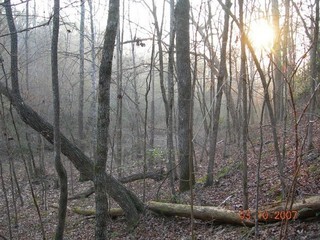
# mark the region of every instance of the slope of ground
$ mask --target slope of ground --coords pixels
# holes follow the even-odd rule
[[[214,186],[205,188],[203,186],[205,179],[207,160],[197,161],[196,174],[196,184],[194,194],[194,205],[222,206],[228,209],[241,210],[242,204],[242,188],[241,157],[235,146],[228,146],[229,158],[222,158],[222,143],[218,149],[215,170],[216,181]],[[128,231],[123,216],[116,219],[110,219],[108,226],[111,239],[190,239],[190,219],[182,218],[158,216],[147,212],[138,225],[134,230]],[[38,216],[31,195],[23,165],[19,159],[14,162],[24,202],[22,207],[17,194],[15,196],[17,211],[17,223],[15,219],[10,179],[8,159],[2,156],[4,178],[10,207],[12,225],[13,239],[42,239]],[[281,192],[277,166],[274,159],[273,145],[269,129],[264,129],[264,142],[262,155],[261,166],[259,206],[279,201],[281,196]],[[55,188],[55,175],[52,162],[53,157],[51,152],[47,152],[46,166],[48,171],[45,181],[47,185],[47,192],[45,197],[42,191],[43,187],[40,180],[34,180],[33,185],[40,207],[47,239],[53,239],[56,224],[57,210],[54,206],[58,201],[59,190]],[[315,151],[311,154],[305,153],[301,159],[301,167],[298,178],[295,194],[296,199],[302,199],[309,196],[320,195],[320,158],[318,154],[320,150],[320,132],[319,123],[315,127]],[[254,230],[249,227],[228,225],[215,222],[206,222],[195,220],[194,228],[196,239],[253,239]],[[94,218],[77,215],[68,209],[65,239],[94,239]],[[289,221],[288,239],[320,239],[320,218],[303,220]],[[252,140],[250,147],[248,163],[249,169],[249,190],[250,208],[254,208],[256,200],[256,175],[259,149],[258,140]],[[146,201],[152,200],[171,201],[168,181],[162,182],[157,182],[147,179],[146,184]],[[294,136],[289,130],[286,142],[285,174],[287,184],[291,183],[295,167]],[[279,239],[281,223],[259,225],[259,239]],[[3,190],[0,190],[0,237],[9,238],[5,201]],[[90,208],[94,207],[94,195],[87,198],[69,201],[69,207],[78,206],[76,207]],[[83,192],[93,185],[89,182],[81,183],[74,181],[72,194],[71,181],[69,176],[69,183],[70,195]],[[142,198],[143,190],[143,179],[125,185]],[[188,192],[177,196],[174,201],[181,203],[190,203],[190,196]],[[131,173],[139,171],[139,167],[130,166]],[[70,176],[70,171],[69,162],[65,162]],[[196,149],[196,157],[200,154],[200,150]],[[47,209],[43,205],[46,196]],[[77,173],[74,173],[74,179],[78,178]],[[112,200],[110,206],[116,206]]]

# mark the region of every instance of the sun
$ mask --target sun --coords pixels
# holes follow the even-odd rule
[[[274,31],[270,23],[269,23],[265,20],[261,19],[251,23],[249,29],[249,33],[248,35],[251,42],[254,48],[257,50],[271,51],[273,45],[274,39]]]

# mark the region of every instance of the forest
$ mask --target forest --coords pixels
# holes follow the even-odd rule
[[[0,235],[0,239],[240,239],[320,239],[320,75],[319,0],[117,0],[100,1],[94,0],[0,0]]]

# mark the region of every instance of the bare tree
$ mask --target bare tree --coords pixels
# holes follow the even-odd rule
[[[168,63],[168,105],[167,128],[167,152],[168,150],[167,156],[169,164],[170,173],[170,178],[171,192],[173,195],[175,194],[174,181],[176,173],[175,168],[174,170],[175,164],[174,146],[173,137],[173,116],[174,94],[174,40],[175,36],[174,17],[174,0],[170,0],[170,35]]]
[[[6,12],[6,16],[10,33],[11,41],[11,80],[12,90],[15,95],[20,96],[20,94],[18,76],[19,69],[18,68],[18,36],[17,32],[12,13],[11,2],[10,0],[6,0],[4,3],[5,8]]]
[[[224,22],[224,27],[222,35],[222,42],[220,56],[220,63],[218,76],[218,80],[216,92],[216,98],[214,110],[212,110],[213,114],[212,117],[213,123],[210,130],[212,133],[210,137],[209,163],[208,166],[206,186],[211,186],[213,183],[213,169],[215,156],[219,125],[221,105],[224,81],[226,80],[227,72],[226,62],[227,54],[228,35],[229,27],[229,15],[226,11]],[[231,6],[231,2],[228,0],[226,0],[226,5],[229,9]]]
[[[83,144],[84,132],[84,126],[83,122],[84,116],[83,112],[84,104],[84,34],[85,14],[85,1],[81,0],[81,4],[80,5],[81,9],[80,14],[80,33],[79,54],[80,61],[79,70],[79,75],[80,79],[79,84],[79,88],[78,109],[78,135],[80,142],[80,146],[84,145]]]
[[[109,138],[108,133],[110,118],[110,89],[112,70],[112,66],[113,54],[119,18],[119,0],[109,0],[109,12],[106,31],[104,37],[104,44],[102,54],[102,58],[99,71],[99,82],[98,103],[97,148],[97,157],[95,165],[95,191],[96,213],[96,220],[95,237],[102,240],[106,239],[106,226],[107,218],[106,213],[108,210],[108,205],[105,184],[105,175],[106,163],[108,155],[108,146]]]
[[[274,110],[275,120],[277,121],[282,120],[283,116],[283,110],[284,112],[283,105],[283,78],[281,70],[282,70],[281,66],[282,62],[281,45],[281,35],[279,19],[280,19],[279,6],[278,0],[272,0],[272,12],[273,28],[275,33],[275,37],[273,47],[273,53],[272,55],[274,64],[272,65],[273,67],[273,79],[274,83],[273,88],[273,96]]]
[[[313,143],[313,127],[315,119],[314,114],[315,116],[316,101],[316,97],[318,95],[313,92],[317,91],[317,85],[319,81],[318,79],[318,75],[319,69],[318,71],[319,61],[318,53],[319,49],[319,0],[315,0],[316,8],[313,36],[313,40],[312,44],[310,64],[311,64],[310,71],[310,88],[312,100],[311,101],[309,113],[308,137],[307,142],[307,146],[308,150],[312,150],[314,148]]]
[[[27,29],[25,33],[25,45],[26,69],[25,68],[26,72],[25,74],[26,76],[26,80],[27,92],[29,92],[29,40],[29,30],[28,32],[29,24],[29,1],[26,1],[26,29]],[[32,169],[28,170],[31,171],[32,171]]]
[[[176,30],[176,56],[177,66],[178,88],[178,141],[180,168],[180,190],[181,192],[189,190],[194,183],[193,149],[193,145],[192,141],[193,135],[193,121],[191,117],[192,105],[192,90],[190,65],[189,26],[189,9],[190,7],[189,0],[179,0],[176,4],[175,12]]]
[[[24,122],[44,137],[49,142],[53,145],[54,137],[52,125],[43,118],[32,108],[24,101],[20,94],[16,94],[20,90],[11,90],[11,88],[0,82],[0,93],[7,98],[15,109],[22,120]],[[102,185],[110,196],[115,200],[124,211],[129,224],[133,225],[137,223],[139,218],[139,213],[144,211],[144,206],[140,199],[133,193],[122,185],[122,184],[109,174],[107,174],[104,170],[100,179],[104,182]],[[69,140],[60,131],[61,147],[61,151],[73,164],[80,173],[80,181],[89,181],[87,180],[95,181],[95,164],[89,157],[85,155],[83,151]],[[12,88],[19,86],[19,82],[18,75],[14,75],[15,78],[10,79],[13,81]],[[12,53],[10,57],[11,61],[15,61],[17,62],[10,65],[14,67],[18,65],[18,60]],[[104,48],[107,48],[109,38],[105,37],[105,41]],[[10,1],[6,1],[5,7],[11,8]],[[10,21],[9,24],[14,24],[14,21]],[[108,53],[109,48],[103,51]],[[11,38],[13,42],[16,38]],[[17,69],[11,69],[12,72]],[[114,7],[114,3],[110,5]],[[11,37],[15,34],[10,34]],[[8,19],[13,19],[12,17]]]
[[[243,208],[248,210],[248,180],[247,176],[248,172],[247,159],[247,149],[248,127],[248,118],[247,87],[246,59],[246,54],[244,30],[244,25],[243,0],[239,0],[239,19],[241,35],[241,53],[240,76],[240,84],[242,84],[242,136],[241,140],[242,166],[242,173],[243,177],[242,181],[243,185]]]
[[[94,154],[96,147],[96,117],[97,113],[96,106],[96,65],[95,40],[95,33],[94,28],[93,11],[92,0],[88,0],[90,16],[90,32],[91,37],[90,41],[91,53],[91,90],[91,99],[92,97],[90,108],[90,118],[92,125],[92,132],[91,134],[92,150]]]
[[[55,235],[55,239],[63,239],[65,224],[67,205],[68,192],[67,175],[66,171],[61,161],[61,151],[60,128],[60,102],[59,87],[58,64],[58,47],[60,16],[60,0],[55,0],[54,3],[53,28],[52,38],[51,53],[52,80],[53,103],[54,105],[54,149],[55,167],[59,177],[60,183],[60,194],[58,216],[58,222]]]
[[[120,28],[120,24],[118,25],[117,38],[116,50],[117,62],[117,96],[116,129],[116,161],[118,177],[121,177],[122,173],[122,132],[123,108],[122,110],[123,102],[123,91],[122,87],[123,73],[123,45],[120,43],[123,41],[124,29],[124,11],[125,9],[124,0],[122,1],[123,15]]]
[[[277,162],[278,171],[278,175],[280,180],[282,191],[282,196],[285,196],[286,189],[286,185],[284,177],[284,169],[282,158],[280,151],[277,131],[276,124],[276,120],[274,115],[274,111],[272,105],[271,98],[269,92],[269,85],[266,78],[265,74],[262,68],[259,60],[254,49],[245,32],[241,32],[242,36],[247,47],[251,54],[261,81],[263,88],[265,101],[269,116],[271,124],[271,128],[274,144],[275,157]],[[241,25],[238,20],[236,16],[219,0],[218,0],[219,4],[229,13],[233,20],[237,25],[240,30],[242,30]]]

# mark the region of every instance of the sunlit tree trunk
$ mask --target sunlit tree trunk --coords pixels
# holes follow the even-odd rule
[[[246,62],[246,53],[244,33],[244,27],[243,4],[243,0],[239,0],[239,12],[240,28],[242,36],[241,37],[241,52],[240,75],[240,84],[242,84],[242,125],[241,123],[242,129],[241,141],[242,163],[242,173],[243,177],[242,181],[243,187],[243,209],[248,209],[248,180],[247,173],[248,175],[247,158],[247,147],[248,129],[248,125],[247,92],[247,85]]]
[[[68,192],[67,175],[66,171],[62,163],[61,158],[60,122],[60,102],[59,87],[58,64],[58,47],[60,16],[60,0],[55,0],[54,3],[53,28],[52,38],[51,53],[52,80],[53,103],[54,107],[54,149],[55,167],[59,177],[60,185],[60,194],[58,216],[58,223],[56,228],[55,239],[63,239],[65,224],[67,205]]]
[[[319,82],[318,76],[319,70],[317,69],[319,65],[318,61],[319,61],[318,53],[319,45],[319,0],[315,0],[316,8],[315,19],[314,24],[313,39],[311,52],[311,56],[310,63],[311,61],[310,74],[310,87],[312,99],[311,100],[309,114],[308,136],[307,142],[307,146],[308,150],[312,150],[314,148],[313,143],[313,127],[315,119],[316,100],[317,94],[314,92],[317,91],[317,86]]]
[[[272,0],[272,11],[273,29],[275,33],[275,35],[273,47],[273,55],[272,53],[274,65],[273,66],[273,82],[274,80],[273,89],[273,97],[274,109],[275,119],[277,122],[283,118],[283,86],[282,67],[281,44],[281,36],[279,18],[280,20],[279,5],[278,0]]]
[[[226,80],[227,74],[226,60],[227,56],[228,33],[229,29],[229,15],[226,11],[224,21],[224,27],[222,35],[222,40],[220,56],[220,62],[216,92],[216,97],[215,106],[212,117],[212,130],[211,128],[212,133],[210,137],[209,163],[208,165],[206,186],[211,186],[213,183],[213,169],[215,157],[217,139],[219,126],[220,114],[221,105],[223,89],[223,82]],[[231,6],[230,0],[226,0],[226,5],[229,9]]]
[[[269,92],[266,76],[262,68],[259,60],[253,47],[251,43],[248,39],[248,36],[242,30],[241,25],[235,15],[231,13],[221,1],[222,0],[218,0],[219,4],[223,6],[224,10],[228,11],[230,15],[237,25],[242,33],[242,37],[244,37],[245,43],[252,56],[253,60],[255,64],[263,87],[264,93],[264,97],[268,112],[271,124],[271,128],[274,144],[275,157],[277,162],[278,171],[278,175],[280,180],[282,191],[283,198],[286,194],[286,185],[284,177],[284,168],[282,158],[280,151],[277,131],[276,124],[276,118],[275,120],[274,112],[272,106],[271,98]]]

